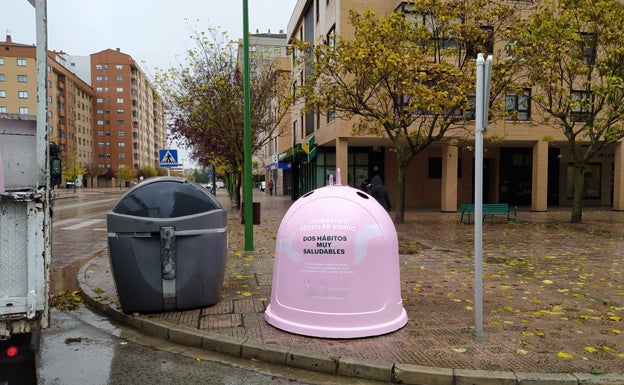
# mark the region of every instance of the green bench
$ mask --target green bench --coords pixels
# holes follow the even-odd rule
[[[517,211],[517,207],[510,208],[508,204],[504,203],[495,203],[493,204],[482,204],[482,209],[483,221],[485,221],[486,217],[490,216],[490,222],[493,223],[495,215],[507,216],[507,221],[509,222],[513,216],[514,221],[518,223]],[[460,222],[465,223],[471,223],[471,218],[474,214],[475,211],[474,204],[461,204],[460,207],[461,211],[461,215]],[[464,222],[464,217],[467,217],[467,222]]]

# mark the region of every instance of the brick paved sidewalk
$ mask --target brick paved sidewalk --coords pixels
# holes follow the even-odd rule
[[[270,299],[276,234],[282,217],[291,203],[288,198],[270,196],[256,192],[254,199],[261,203],[261,224],[254,228],[254,252],[244,252],[244,235],[239,212],[230,208],[224,192],[219,195],[229,215],[229,251],[222,300],[212,307],[180,312],[170,312],[139,316],[271,345],[310,351],[329,356],[443,368],[542,373],[624,373],[624,212],[585,208],[583,225],[569,224],[569,208],[555,209],[543,214],[519,210],[520,223],[487,223],[483,227],[484,293],[484,338],[476,338],[474,331],[474,226],[459,224],[459,214],[420,210],[406,212],[406,223],[396,226],[399,235],[402,296],[409,320],[404,328],[383,336],[355,339],[323,339],[300,336],[278,330],[265,322],[263,313]],[[115,291],[105,253],[96,257],[84,272],[82,280],[102,294],[97,300],[115,307]]]

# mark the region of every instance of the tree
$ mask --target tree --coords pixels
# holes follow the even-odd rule
[[[306,82],[298,91],[298,96],[305,100],[307,111],[333,112],[338,118],[355,121],[354,135],[371,133],[391,139],[391,150],[396,153],[398,170],[397,187],[398,194],[395,216],[396,223],[404,223],[405,195],[405,171],[414,157],[431,144],[444,141],[449,131],[465,127],[467,113],[474,108],[468,96],[475,93],[475,60],[477,52],[490,52],[494,33],[508,23],[514,14],[513,9],[507,2],[493,2],[484,0],[452,1],[421,0],[407,3],[403,13],[393,13],[377,18],[371,10],[361,14],[353,11],[349,12],[349,24],[354,28],[354,39],[328,35],[326,44],[311,45],[299,42],[298,49],[307,51],[302,60],[308,68]],[[493,79],[499,80],[499,87],[493,87],[494,93],[502,91],[501,84],[508,80],[512,72],[508,70],[507,75],[493,75]]]
[[[175,139],[184,141],[191,147],[191,157],[203,167],[211,164],[226,165],[232,174],[234,199],[236,206],[240,208],[240,192],[244,154],[243,138],[244,134],[244,120],[243,77],[236,54],[237,45],[215,30],[207,32],[196,32],[191,36],[197,47],[188,51],[186,64],[159,74],[157,79],[172,110],[172,118],[171,131]],[[264,146],[272,137],[277,136],[278,125],[287,111],[289,86],[287,79],[288,72],[278,70],[273,63],[260,56],[259,52],[254,54],[250,63],[252,152]]]
[[[544,0],[540,7],[525,23],[519,24],[515,32],[516,40],[510,47],[510,54],[522,64],[526,77],[524,86],[532,86],[532,102],[542,114],[537,114],[543,121],[559,130],[567,140],[574,170],[574,189],[571,222],[581,224],[585,169],[592,158],[607,147],[624,138],[624,41],[624,7],[618,0]]]

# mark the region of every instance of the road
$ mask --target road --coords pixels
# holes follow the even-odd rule
[[[85,308],[72,311],[51,310],[51,326],[43,332],[38,364],[39,385],[94,384],[210,384],[335,384],[375,385],[380,382],[332,376],[272,365],[256,361],[243,360],[206,351],[173,344],[167,341],[146,336],[124,325],[114,323],[108,319]],[[120,191],[111,191],[106,194],[82,196],[60,199],[55,202],[53,218],[53,259],[51,269],[51,293],[77,289],[76,272],[89,256],[106,248],[106,214],[120,198]]]

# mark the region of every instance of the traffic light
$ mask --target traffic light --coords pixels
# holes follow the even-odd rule
[[[50,185],[52,188],[57,185],[61,185],[62,173],[61,160],[59,156],[60,152],[60,147],[53,142],[49,142],[49,152],[50,174]]]

